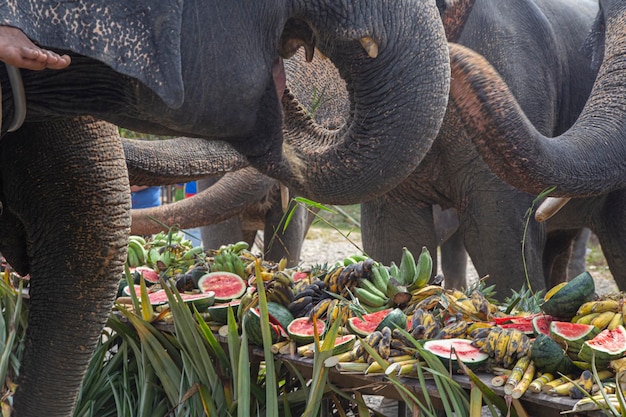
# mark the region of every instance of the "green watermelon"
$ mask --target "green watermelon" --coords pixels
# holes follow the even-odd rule
[[[215,293],[215,301],[220,302],[228,302],[234,299],[240,298],[245,293],[247,286],[245,281],[238,275],[233,273],[221,271],[204,274],[198,281],[198,286],[201,292],[207,292],[211,291]]]
[[[548,336],[543,334],[539,334],[532,344],[531,351],[531,358],[534,362],[538,370],[542,372],[548,372],[554,374],[562,373],[563,374],[568,374],[576,368],[572,361],[561,346],[555,341]]]
[[[592,276],[586,271],[564,284],[559,285],[556,291],[552,290],[548,291],[544,299],[544,302],[541,307],[545,313],[564,321],[570,321],[576,314],[579,308],[583,303],[593,300],[595,293],[595,284]]]
[[[626,329],[621,325],[611,330],[606,329],[602,331],[592,339],[584,342],[578,355],[581,360],[587,362],[591,363],[593,355],[595,354],[595,363],[598,368],[604,367],[612,360],[618,359],[626,356]]]
[[[406,331],[407,327],[407,318],[405,314],[402,310],[398,308],[394,308],[388,313],[378,325],[375,330],[380,330],[381,332],[384,327],[388,327],[392,330],[397,327]]]
[[[208,308],[208,312],[212,320],[219,323],[226,324],[228,315],[228,307],[232,308],[236,318],[239,305],[241,301],[240,299],[236,299],[229,302],[216,304]]]
[[[263,346],[263,342],[261,328],[260,312],[258,308],[249,308],[245,313],[243,317],[243,326],[247,334],[249,342],[258,346]],[[269,317],[269,323],[271,339],[271,343],[273,344],[287,337],[287,335],[281,323],[273,317],[270,312]]]
[[[287,332],[290,339],[296,342],[296,344],[300,345],[314,342],[315,328],[312,320],[307,317],[301,317],[293,320],[287,327]],[[325,321],[317,320],[316,325],[317,329],[317,333],[321,339],[325,333],[326,327]]]
[[[459,338],[450,338],[452,339],[432,340],[424,341],[423,348],[434,354],[447,366],[452,366],[453,371],[459,369],[458,360],[459,360],[469,367],[473,369],[477,368],[486,363],[490,356],[471,344],[471,340]],[[452,354],[452,348],[454,348],[455,354]]]

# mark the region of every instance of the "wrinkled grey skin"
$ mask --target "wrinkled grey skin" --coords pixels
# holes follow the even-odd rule
[[[437,203],[445,209],[455,208],[459,216],[459,234],[442,247],[453,259],[450,266],[463,264],[462,247],[467,249],[480,277],[489,275],[489,283],[496,283],[499,299],[508,296],[511,288],[517,290],[526,282],[520,244],[524,238],[525,212],[530,208],[535,195],[520,191],[500,180],[482,160],[472,144],[468,131],[459,119],[459,110],[450,104],[441,130],[430,151],[417,169],[399,186],[385,195],[363,203],[361,217],[364,247],[367,253],[384,262],[399,261],[402,245],[406,246],[414,253],[419,253],[421,246],[427,246],[432,254],[437,245],[432,205]],[[580,51],[598,9],[594,1],[489,1],[477,0],[458,41],[485,55],[506,81],[537,128],[547,135],[556,135],[566,130],[576,119],[583,107],[595,76],[589,60]],[[532,287],[537,290],[566,278],[565,262],[572,242],[581,227],[593,225],[603,215],[596,212],[606,206],[601,199],[587,202],[580,213],[565,213],[544,225],[531,220],[525,239],[525,261]],[[446,285],[457,287],[464,286],[461,270],[448,271]],[[579,216],[593,218],[592,222],[581,221]]]
[[[448,97],[449,63],[445,37],[434,1],[396,1],[381,8],[378,0],[332,2],[290,1],[188,1],[168,0],[153,2],[24,0],[0,3],[0,24],[16,26],[44,47],[71,54],[72,64],[62,71],[21,71],[27,100],[26,126],[14,133],[6,133],[15,111],[5,69],[0,68],[3,101],[0,152],[3,158],[0,201],[2,205],[0,250],[20,274],[30,274],[32,297],[26,345],[14,404],[16,416],[70,416],[90,356],[110,311],[126,255],[130,206],[128,176],[119,139],[111,132],[91,141],[87,121],[74,121],[72,117],[89,114],[127,128],[156,134],[193,136],[223,141],[207,142],[206,162],[218,175],[250,164],[290,185],[297,193],[330,202],[352,202],[358,197],[381,194],[404,178],[420,161],[437,133]],[[305,141],[282,136],[283,114],[277,93],[283,80],[280,57],[288,57],[304,42],[310,50],[314,44],[338,66],[351,88],[355,122],[338,134],[325,136],[324,152],[309,134]],[[371,154],[402,153],[402,164],[381,167],[383,171],[363,169],[363,158],[370,164]],[[405,142],[401,133],[415,129],[431,132],[430,139],[419,143]],[[369,58],[357,39],[370,35],[379,45],[377,58]],[[403,111],[425,114],[422,120],[407,118]],[[395,71],[391,86],[379,82]],[[371,124],[379,127],[372,142],[369,131]],[[360,184],[358,195],[353,191],[355,180]],[[300,114],[299,123],[305,123],[305,114]],[[408,100],[421,95],[425,101]]]
[[[502,81],[488,64],[479,58],[473,59],[472,54],[461,51],[455,53],[456,71],[459,79],[452,96],[459,107],[477,109],[462,119],[474,133],[472,137],[484,159],[499,176],[514,186],[529,192],[533,192],[555,186],[552,196],[577,197],[602,194],[626,187],[626,170],[624,164],[626,153],[626,118],[624,112],[626,98],[624,81],[626,28],[626,3],[616,0],[600,0],[602,11],[598,16],[588,43],[595,62],[601,63],[597,79],[585,109],[570,130],[557,137],[544,136],[529,124],[530,117],[515,101]],[[493,132],[504,132],[505,141],[495,137]]]
[[[624,63],[626,59],[626,3],[614,1],[600,1],[602,10],[595,25],[593,34],[599,42],[594,50],[594,58],[602,60],[602,45],[604,49],[604,58],[587,104],[573,127],[561,135],[551,139],[543,136],[532,127],[502,82],[488,63],[474,53],[454,45],[452,53],[457,83],[450,94],[458,107],[466,110],[463,121],[473,133],[472,139],[483,157],[496,173],[515,186],[531,191],[550,185],[556,186],[553,196],[574,196],[599,195],[593,198],[573,198],[558,214],[573,215],[586,224],[597,234],[611,271],[619,288],[626,289],[626,278],[624,271],[626,266],[625,251],[626,222],[624,214],[626,195],[623,190],[611,191],[624,186],[624,114],[626,91],[624,87]],[[507,140],[496,139],[494,132],[501,132]]]

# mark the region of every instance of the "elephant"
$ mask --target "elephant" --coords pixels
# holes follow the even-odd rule
[[[473,109],[471,114],[465,113],[462,121],[472,132],[471,136],[481,156],[496,174],[510,184],[522,190],[535,193],[552,188],[550,196],[575,198],[606,194],[626,187],[626,170],[622,168],[626,150],[624,138],[626,133],[625,120],[623,112],[626,97],[623,86],[623,63],[626,57],[623,45],[626,30],[624,26],[626,5],[618,0],[599,0],[600,9],[588,39],[585,45],[599,69],[592,91],[583,111],[570,129],[555,137],[547,137],[532,126],[524,109],[516,101],[506,84],[490,64],[482,57],[457,45],[452,45],[454,63],[457,83],[450,97],[461,110]],[[494,131],[505,132],[501,138],[494,135]]]
[[[1,181],[0,252],[20,275],[30,274],[30,313],[23,358],[13,405],[16,416],[71,416],[84,373],[115,299],[116,285],[123,272],[130,225],[129,175],[119,137],[102,120],[131,130],[153,134],[202,138],[206,144],[205,162],[218,175],[250,165],[288,185],[297,194],[328,203],[350,204],[388,191],[417,166],[432,143],[441,123],[449,92],[449,53],[436,2],[401,0],[390,3],[371,0],[333,2],[299,1],[203,2],[167,0],[155,2],[23,0],[0,3],[0,25],[18,28],[37,44],[72,58],[67,69],[34,71],[0,67],[2,94],[2,118],[0,150],[3,160]],[[351,114],[344,128],[332,133],[308,124],[318,135],[303,138],[283,132],[283,120],[294,126],[309,119],[288,96],[279,97],[285,77],[282,62],[302,46],[311,54],[315,46],[337,66],[350,88]],[[402,164],[376,166],[371,155],[398,154]],[[416,129],[431,137],[419,144],[404,133]],[[424,115],[421,121],[405,116],[410,113]]]
[[[450,45],[455,84],[451,89],[451,100],[461,111],[463,124],[472,132],[470,136],[482,158],[500,178],[515,187],[530,192],[549,189],[552,196],[572,198],[549,221],[565,212],[578,217],[580,222],[589,225],[597,235],[608,264],[618,287],[622,290],[626,288],[624,249],[624,238],[626,231],[623,209],[626,196],[624,192],[623,141],[626,131],[623,111],[625,107],[626,93],[623,87],[623,65],[626,55],[623,45],[625,39],[626,5],[622,2],[600,0],[600,9],[586,45],[591,51],[595,63],[601,63],[593,88],[583,110],[570,129],[552,137],[546,137],[532,126],[522,106],[517,103],[506,84],[484,57],[459,45]],[[598,200],[600,204],[589,204]]]
[[[570,277],[584,270],[584,244],[590,233],[584,227],[599,231],[595,224],[603,219],[601,211],[609,208],[604,198],[587,199],[585,204],[543,224],[531,220],[526,228],[525,214],[540,191],[528,192],[520,191],[498,178],[492,171],[497,163],[488,166],[481,159],[470,138],[472,132],[461,121],[461,113],[471,119],[472,109],[468,104],[462,111],[451,102],[438,135],[429,152],[414,172],[396,188],[381,196],[363,202],[361,206],[362,237],[365,251],[383,262],[399,261],[402,245],[414,252],[427,245],[432,254],[437,245],[432,205],[439,204],[444,209],[455,209],[459,216],[459,232],[442,245],[442,251],[453,257],[452,265],[464,265],[464,246],[467,250],[480,276],[490,275],[488,283],[495,283],[499,299],[506,297],[510,289],[518,290],[526,281],[524,271],[528,271],[529,283],[533,290],[543,289],[567,278],[567,262],[573,243],[580,234],[575,266],[569,273]],[[579,51],[593,23],[598,7],[593,1],[544,1],[490,2],[477,0],[456,40],[471,50],[484,54],[513,92],[535,127],[545,134],[554,135],[563,132],[574,123],[585,103],[595,77],[589,58]],[[457,288],[465,286],[464,270],[453,270],[444,273],[446,286]],[[494,131],[492,142],[497,144],[499,131]],[[451,89],[458,80],[453,75]],[[590,221],[580,221],[583,216]]]

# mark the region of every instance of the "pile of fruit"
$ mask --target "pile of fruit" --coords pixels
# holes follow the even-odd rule
[[[612,396],[620,383],[619,376],[626,363],[625,301],[620,294],[597,299],[592,277],[586,272],[566,283],[560,284],[547,292],[539,314],[521,311],[505,314],[499,305],[484,295],[479,286],[467,292],[429,283],[433,265],[430,255],[425,248],[416,259],[405,247],[400,263],[387,266],[363,256],[355,255],[329,267],[315,267],[308,270],[285,268],[284,264],[264,261],[250,252],[247,244],[242,242],[207,251],[194,247],[180,233],[159,234],[148,240],[132,236],[128,262],[136,287],[126,286],[127,278],[121,279],[119,303],[127,303],[132,290],[139,294],[141,281],[148,285],[150,302],[160,310],[159,319],[168,320],[166,300],[160,285],[173,282],[186,303],[193,303],[208,323],[217,331],[225,324],[229,309],[233,310],[241,328],[245,328],[250,343],[262,345],[257,279],[261,279],[267,296],[273,347],[271,351],[313,357],[316,343],[323,338],[333,322],[341,320],[341,333],[336,338],[333,352],[339,371],[360,372],[366,375],[414,375],[423,362],[420,352],[429,351],[456,371],[460,361],[472,368],[495,374],[493,384],[503,386],[505,394],[518,398],[526,393],[544,392],[554,395],[567,395],[577,399],[596,394],[600,389]],[[597,406],[593,401],[582,400],[577,406],[581,410]],[[598,369],[594,378],[592,364]]]

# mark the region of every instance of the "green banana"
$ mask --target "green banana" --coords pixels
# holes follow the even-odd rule
[[[235,255],[232,259],[233,262],[234,272],[238,275],[244,280],[248,278],[248,277],[245,271],[245,266],[243,262],[239,256]]]
[[[139,266],[140,266],[138,258],[136,253],[133,248],[129,247],[127,253],[127,260],[128,266],[133,268]]]
[[[433,268],[433,261],[429,251],[424,245],[418,259],[416,266],[416,275],[413,282],[409,284],[409,290],[414,291],[423,287],[427,285],[430,280],[432,274]]]
[[[364,288],[359,287],[355,287],[353,290],[354,295],[358,298],[359,302],[366,306],[373,307],[381,307],[385,305],[389,302],[389,298],[384,298],[372,293]]]
[[[374,284],[379,291],[386,294],[387,288],[387,284],[389,276],[385,266],[380,264],[376,264],[372,269],[371,274],[371,279]]]
[[[130,253],[131,249],[135,254],[137,259],[138,265],[134,265],[137,266],[145,265],[147,260],[147,254],[145,249],[138,241],[131,239],[130,241],[129,239],[128,249]]]
[[[192,247],[192,248],[185,251],[182,257],[184,259],[192,259],[197,255],[203,254],[204,250],[202,246],[195,246],[197,247]]]
[[[396,279],[397,282],[398,281],[401,274],[400,269],[395,263],[395,262],[392,261],[389,267],[389,272],[390,276]]]
[[[416,262],[413,255],[407,247],[403,247],[401,260],[399,268],[399,274],[396,278],[401,284],[407,286],[414,282],[416,275]]]
[[[145,246],[147,242],[146,241],[144,237],[139,235],[130,235],[129,238],[129,240],[134,240],[141,244],[143,246]]]
[[[366,278],[362,278],[357,281],[357,286],[367,290],[367,291],[382,298],[386,298],[386,293],[379,290],[375,284],[373,282]]]

